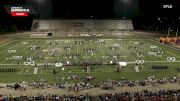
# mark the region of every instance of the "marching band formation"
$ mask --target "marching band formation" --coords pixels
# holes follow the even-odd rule
[[[18,60],[17,66],[18,65],[20,65],[36,67],[46,67],[53,66],[57,67],[68,66],[83,66],[87,67],[88,71],[91,71],[89,67],[93,66],[104,65],[119,65],[121,69],[123,67],[118,63],[124,61],[128,64],[134,64],[134,68],[136,72],[139,72],[139,66],[137,65],[142,65],[147,61],[144,57],[156,58],[160,58],[166,53],[165,49],[152,45],[149,43],[143,42],[142,40],[120,39],[86,39],[82,40],[53,40],[49,41],[49,40],[45,41],[45,46],[50,44],[50,47],[45,48],[37,43],[39,42],[37,41],[30,42],[28,41],[22,41],[21,44],[25,46],[26,46],[27,50],[32,52],[33,53],[29,55],[25,54],[21,56],[15,54],[20,50],[13,49],[9,49],[7,52],[13,56],[5,59],[11,59]],[[169,56],[166,61],[176,61],[176,57],[173,57]],[[136,59],[135,60],[130,62],[128,57],[132,56]],[[93,47],[92,43],[98,45]],[[103,50],[107,48],[107,52]],[[126,48],[129,51],[125,51]],[[94,61],[93,58],[97,58]],[[119,72],[119,66],[118,68],[117,72],[118,70]],[[101,52],[101,55],[98,53]],[[111,43],[113,42],[114,44]]]

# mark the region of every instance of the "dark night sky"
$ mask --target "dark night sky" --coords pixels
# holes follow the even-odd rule
[[[126,0],[40,0],[41,2],[41,8],[40,6],[41,12],[41,17],[45,17],[64,18],[87,18],[91,16],[95,18],[106,18],[123,17],[124,11],[124,1]],[[168,16],[175,15],[179,16],[180,14],[180,0],[127,0],[126,3],[126,16],[133,17],[131,16],[142,15],[150,15],[154,16],[159,15],[163,15]],[[38,4],[37,0],[0,0],[0,17],[5,16],[6,12],[3,7],[5,5],[32,5],[35,9],[38,14],[39,12]],[[163,4],[172,4],[174,8],[170,9],[163,9]]]
[[[158,19],[156,18],[159,17],[170,17],[167,19],[172,19],[176,18],[177,19],[180,15],[180,0],[39,0],[41,1],[40,6],[41,18],[58,18],[71,19],[75,18],[84,19],[92,18],[93,19],[118,18],[122,19],[125,13],[126,19],[127,18],[132,18],[134,23],[150,23]],[[19,26],[23,26],[27,24],[29,26],[28,28],[32,25],[28,24],[31,22],[34,17],[38,18],[39,12],[38,0],[0,0],[0,15],[1,21],[0,19],[0,24],[10,24],[14,23],[18,25]],[[12,15],[7,14],[7,13],[4,7],[6,5],[31,5],[35,10],[37,14],[38,15],[31,15],[28,17],[16,17],[14,18],[10,16]],[[163,9],[163,4],[169,5],[173,5],[173,9]],[[125,12],[124,14],[124,8],[126,8]]]
[[[128,17],[132,17],[143,14],[144,15],[148,15],[157,16],[155,15],[161,16],[165,16],[180,15],[180,0],[43,0],[49,3],[48,4],[47,6],[46,3],[41,2],[41,8],[44,10],[41,10],[42,15],[44,15],[44,17],[52,17],[50,16],[57,18],[88,18],[92,15],[95,18],[111,18],[118,17],[122,18],[124,14],[124,6],[126,10],[126,16]],[[173,8],[171,9],[163,9],[163,6],[164,4],[173,5]],[[52,12],[50,13],[49,11],[47,14],[47,10],[51,10]],[[126,7],[124,2],[124,1],[126,1]],[[36,5],[35,8],[38,8]],[[30,0],[32,1],[34,0]]]
[[[90,15],[102,18],[105,17],[112,17],[113,15],[113,3],[112,1],[114,0],[103,0],[105,1],[98,0],[100,1],[96,0],[61,0],[58,4],[55,2],[60,0],[54,0],[52,1],[53,5],[55,5],[53,9],[54,11],[54,17],[58,17],[62,16],[66,17],[70,17],[72,16],[76,18],[87,17],[92,16]]]
[[[180,0],[140,0],[141,10],[142,13],[146,15],[152,15],[167,16],[179,16],[180,14]],[[173,5],[173,8],[171,9],[165,9],[164,10],[163,5]]]

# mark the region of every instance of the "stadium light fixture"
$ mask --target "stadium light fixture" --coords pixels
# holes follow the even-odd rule
[[[41,18],[41,6],[40,8],[42,0],[38,0],[38,4],[39,14],[39,18]]]
[[[35,0],[40,3],[45,2],[45,0]]]
[[[126,3],[129,1],[127,0],[123,0],[124,4],[124,13],[123,17],[125,20],[126,16]]]
[[[39,14],[39,18],[41,18],[41,3],[46,1],[44,0],[36,0],[38,3]]]

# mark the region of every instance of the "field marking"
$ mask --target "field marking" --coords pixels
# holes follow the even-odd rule
[[[28,47],[29,48],[28,51],[24,52],[26,53],[23,52],[22,56],[23,54],[23,57],[27,56],[27,54],[31,53],[33,54],[30,54],[30,57],[34,54],[38,52],[36,51],[31,52],[33,51],[29,49],[31,48]],[[14,61],[12,62],[14,63],[18,61],[18,60]],[[28,44],[28,46],[32,46],[30,45]],[[33,43],[32,43],[33,45],[35,44]],[[40,43],[39,41],[38,44]],[[25,50],[20,50],[23,51]],[[25,48],[27,49],[27,47]]]
[[[175,50],[180,51],[179,49],[166,45],[165,45],[153,40],[154,39],[149,39],[149,40],[154,42],[160,45],[168,47]],[[149,37],[148,36],[148,38],[149,38]]]
[[[106,45],[107,47],[106,48],[108,48],[108,47],[113,45],[110,45],[114,43],[111,41],[115,41],[113,40],[109,40],[107,41],[108,45]],[[110,53],[114,53],[112,54],[114,57],[115,52],[111,50],[111,51],[108,49],[107,49],[108,51],[108,55]],[[119,61],[117,60],[119,59],[115,58],[116,61]],[[113,61],[113,57],[111,57],[112,59]]]
[[[44,68],[43,67],[40,67],[41,71],[43,71],[43,72],[37,74],[51,74],[52,75],[52,73],[47,73],[47,71],[43,70]],[[126,70],[122,72],[132,72],[135,73],[135,71],[129,71],[129,70]],[[106,70],[104,72],[107,72],[108,73],[109,72],[110,73],[111,72],[111,73],[117,73],[113,71],[106,71]],[[85,73],[85,72],[79,72],[77,71],[77,72],[72,72],[72,73]],[[95,71],[95,72],[93,72],[93,70],[92,70],[92,73],[99,73],[99,71]],[[23,72],[18,74],[26,74],[26,72]],[[148,70],[144,70],[145,73],[147,71],[151,72],[151,71]],[[42,77],[44,78],[44,76],[36,75],[39,76],[39,78]],[[26,70],[26,68],[23,68],[23,71],[25,71]],[[28,71],[30,72],[33,73],[33,71]],[[154,61],[149,61],[149,62],[154,62]],[[67,75],[64,75],[65,78]],[[163,62],[167,62],[167,61],[163,61]],[[65,73],[69,74],[68,72]],[[126,49],[126,47],[123,48]],[[159,61],[156,61],[156,62],[159,62]],[[28,69],[30,69],[29,67]],[[103,69],[101,71],[103,71]],[[50,70],[48,70],[49,72]],[[142,71],[139,71],[142,72]],[[176,62],[178,62],[176,61]],[[152,72],[154,72],[152,71]],[[124,43],[125,44],[125,43]],[[169,61],[168,61],[169,62]],[[180,62],[180,61],[179,62]],[[115,69],[116,70],[116,69]],[[132,69],[133,70],[133,69]],[[169,70],[169,69],[168,69]],[[63,72],[64,73],[64,72]],[[35,75],[35,74],[34,74]]]
[[[144,40],[138,40],[140,41],[148,44],[152,46],[154,44],[152,44],[148,42],[142,41]],[[148,52],[148,51],[149,50],[144,47],[141,47],[145,50],[147,50],[146,52]],[[147,56],[151,58],[153,60],[155,59],[147,54]],[[159,57],[163,60],[165,59],[163,57]],[[145,46],[148,48],[150,47]],[[159,48],[159,47],[158,46],[158,48]]]
[[[98,47],[100,50],[102,55],[105,56],[105,54],[104,51],[101,49],[101,47]],[[108,60],[105,58],[106,61]],[[106,43],[105,43],[106,44]],[[105,46],[106,46],[106,45]],[[106,47],[105,47],[106,48]]]
[[[15,41],[17,40],[13,40],[11,41],[10,41],[1,45],[0,46],[1,47],[14,42]]]
[[[26,51],[23,55],[25,55],[25,54],[30,54],[30,57],[33,56],[35,53],[39,52],[39,50],[38,51],[36,51],[33,53],[31,52],[30,48],[29,51]],[[41,45],[41,48],[46,48],[45,46],[46,46],[46,44],[45,41],[42,41],[42,43],[43,45]],[[20,72],[24,72],[24,70],[26,70],[26,68],[19,72],[19,74]],[[40,45],[40,43],[38,43],[36,45]],[[49,45],[49,47],[46,47],[49,48],[51,45]],[[19,64],[20,66],[24,66]],[[28,67],[31,67],[31,66],[28,66]],[[32,53],[31,55],[30,53]],[[34,43],[33,43],[34,46]],[[39,41],[39,40],[38,40]],[[43,42],[44,42],[44,43]],[[25,65],[24,65],[25,66]],[[32,72],[33,72],[33,71]]]
[[[20,48],[23,48],[23,45],[19,47],[18,47],[18,50],[20,50],[20,51],[18,51],[18,53],[16,53],[15,55],[18,55],[18,53],[21,53],[21,56],[23,56],[24,57],[25,54],[27,54],[29,51],[27,51],[24,53],[23,51],[25,51],[23,49]],[[17,62],[18,60],[15,60],[11,62],[14,63]],[[27,48],[25,47],[25,48]],[[29,44],[28,44],[29,45]],[[29,49],[30,50],[30,49]],[[22,52],[22,53],[21,52]]]
[[[12,48],[16,46],[19,46],[21,44],[17,44],[13,46],[12,46],[9,48],[5,50],[0,53],[1,54]],[[2,57],[0,58],[7,58],[8,55],[9,57],[9,54],[4,54],[0,56]],[[4,60],[0,62],[2,63],[6,61],[8,60],[4,59]]]
[[[60,44],[60,47],[59,47],[61,50],[58,57],[58,61],[61,60],[65,59],[64,58],[65,53],[66,53],[70,54],[66,51],[65,51],[64,47],[65,47],[67,43],[64,41],[63,42],[58,44]],[[61,55],[62,53],[62,57]],[[61,41],[62,41],[62,40],[61,39]]]
[[[120,46],[124,51],[126,49]],[[112,40],[112,41],[116,42],[113,40]],[[125,46],[127,47],[126,44]],[[42,42],[44,42],[43,40]],[[124,44],[124,43],[123,42],[123,44]],[[150,44],[150,43],[149,42],[149,44]],[[71,44],[71,46],[72,46],[72,45]]]
[[[167,45],[161,44],[151,39],[151,41],[152,41],[160,45],[168,47],[177,51],[180,51],[180,50],[177,49],[173,47]],[[179,58],[180,58],[180,57],[172,53],[167,51],[167,53],[171,54]],[[166,52],[166,51],[165,50],[165,52]]]
[[[86,49],[87,49],[85,44],[85,51],[86,57],[86,61],[88,61],[87,57],[87,53]]]
[[[106,40],[107,45],[106,43],[105,46],[106,51],[107,50],[106,55],[110,54],[112,52],[108,52],[110,51],[106,48],[108,48],[109,44],[109,40]],[[109,61],[109,58],[106,58],[106,61]],[[104,50],[103,50],[99,47],[102,51],[104,53],[105,53]]]
[[[79,56],[79,58],[81,57],[79,53],[79,43],[76,48],[77,48],[76,51]],[[78,59],[76,59],[76,63],[78,60]]]
[[[165,52],[166,52],[176,57],[180,58],[180,57],[166,50]],[[154,44],[150,43],[148,44],[152,45]],[[168,56],[167,54],[166,56]],[[154,40],[153,39],[153,41],[154,41]],[[158,46],[158,48],[159,48],[159,47]],[[161,58],[162,58],[162,57],[161,56]]]
[[[19,74],[26,74],[24,72],[27,67],[22,68],[19,72],[16,73]]]
[[[179,63],[180,61],[172,61],[174,62],[170,61],[144,61],[148,63],[151,62],[166,62],[173,63],[177,63],[175,62]]]
[[[16,44],[16,45],[9,47],[11,48],[6,49],[0,53],[1,54],[14,47],[19,45],[21,44]]]
[[[122,72],[131,73],[135,73],[148,72],[154,72],[158,70],[148,69],[144,69],[139,72],[137,72],[132,69],[126,70],[128,69],[122,69]],[[116,70],[117,69],[105,70],[101,69],[103,70],[97,70],[93,71],[93,69],[90,74],[97,73],[115,73],[119,74],[121,73],[117,73]],[[86,74],[86,72],[81,71],[75,72],[77,71],[71,73],[80,74]],[[44,75],[51,75],[54,73],[42,73]],[[61,73],[57,73],[60,74],[62,73],[69,74],[69,72],[59,72]],[[167,71],[172,71],[175,69],[166,69],[168,70],[164,70]],[[24,73],[18,73],[22,75],[27,74],[26,72]],[[32,75],[36,75],[41,74],[39,73],[37,74],[30,74]],[[64,75],[64,77],[67,77],[67,75]]]
[[[98,60],[95,52],[93,52],[93,53],[95,57],[97,63],[98,61]],[[93,48],[94,50],[94,48],[91,42],[90,42],[92,50]],[[96,51],[97,51],[97,50],[96,49]]]
[[[126,48],[125,48],[121,46],[119,47],[121,47],[128,55],[130,51],[129,50],[127,47],[128,47],[129,44],[128,43],[126,44],[122,43],[122,46],[123,44]],[[136,60],[135,56],[130,57],[134,59],[134,62]],[[133,52],[138,53],[136,51],[132,50]],[[127,44],[128,44],[128,45],[127,46]],[[127,51],[128,52],[126,52],[126,51]]]
[[[17,50],[20,50],[20,51],[18,51],[20,53],[21,51],[24,51],[20,49],[23,47],[23,45],[19,46],[15,48],[19,48]],[[19,60],[14,60],[14,61],[12,61],[13,64],[15,62]],[[4,60],[4,61],[2,61],[1,63],[8,61],[8,60]],[[16,56],[18,53],[15,53]],[[24,54],[21,54],[22,57]],[[18,44],[14,46],[17,46]],[[20,44],[19,44],[20,45]],[[8,54],[7,54],[8,55]]]
[[[111,40],[112,44],[118,44],[113,40]],[[119,59],[115,58],[116,61],[119,61],[117,60]],[[114,54],[115,54],[114,50],[113,53]],[[112,41],[113,41],[113,42],[112,43]]]
[[[179,56],[167,51],[164,51],[174,56],[179,58],[180,60],[180,57]]]
[[[54,45],[51,43],[51,45],[48,45],[48,47],[44,47],[44,46],[46,46],[46,43],[43,44],[43,48],[45,48],[49,50],[49,48],[51,48]],[[44,66],[42,68],[40,68],[40,70],[37,70],[40,71],[41,74],[43,73],[43,68],[44,68]],[[48,65],[49,65],[49,62],[48,62]],[[43,65],[45,64],[43,63]],[[39,77],[41,77],[39,76]],[[43,41],[44,42],[44,41]],[[48,59],[49,60],[49,59]],[[45,61],[45,60],[44,60]],[[55,64],[54,64],[55,65]],[[33,72],[33,71],[32,71]]]
[[[17,50],[17,49],[21,49],[23,47],[18,45],[20,45],[21,44],[18,44],[14,46],[18,46],[16,49]],[[9,56],[9,54],[6,54],[2,56],[5,57],[5,58]],[[9,61],[5,59],[2,61],[0,62],[3,63],[7,61]],[[17,55],[17,51],[14,55],[13,53],[14,57],[15,56]],[[12,60],[12,64],[15,60],[13,62],[13,58]],[[19,50],[18,52],[20,52]],[[23,50],[21,50],[21,51],[22,51]],[[17,61],[17,60],[16,59],[16,61]]]
[[[52,47],[52,43],[51,45],[48,45],[48,47],[45,47],[47,43],[46,44],[44,40],[43,42],[44,42],[42,47],[47,49],[50,50],[48,49]],[[43,70],[41,70],[45,67],[42,66],[39,70],[38,68],[38,72],[41,72],[39,74],[43,74]],[[32,72],[29,73],[33,74],[33,70]],[[36,53],[32,54],[31,56],[35,54]],[[41,64],[44,65],[44,63]],[[40,79],[40,75],[39,76]],[[39,40],[38,39],[38,41],[39,41]],[[45,61],[45,60],[44,59],[44,61]],[[49,64],[49,63],[48,62],[48,64]],[[37,65],[38,65],[38,64],[37,63]]]
[[[180,61],[144,61],[144,63],[180,63]],[[126,62],[129,64],[135,64],[137,62]]]
[[[180,63],[180,61],[143,61],[146,63]],[[0,64],[0,66],[17,66],[17,64]],[[131,61],[127,61],[128,64],[133,64],[137,62]],[[37,65],[41,66],[39,67],[42,68],[43,67],[43,63],[38,63]],[[50,66],[54,66],[56,64],[54,63],[49,63]],[[21,66],[26,66],[23,64],[18,64]]]
[[[129,44],[127,43],[128,45],[124,44],[124,43],[121,43],[124,47],[123,47],[120,45],[120,47],[122,48],[122,50],[124,50],[124,53],[127,53],[127,56],[129,54],[130,51],[129,51],[129,49],[127,49],[128,46]],[[136,58],[134,56],[132,57],[134,59],[135,62]],[[137,52],[135,52],[134,50],[132,50],[133,52],[137,53]],[[118,42],[119,45],[119,42]],[[126,52],[126,51],[128,51]],[[114,41],[114,40],[113,40]],[[125,48],[124,48],[125,47]]]

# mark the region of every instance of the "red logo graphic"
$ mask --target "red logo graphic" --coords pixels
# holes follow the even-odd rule
[[[11,12],[11,15],[14,16],[23,16],[27,17],[28,15],[28,13],[26,12]]]

